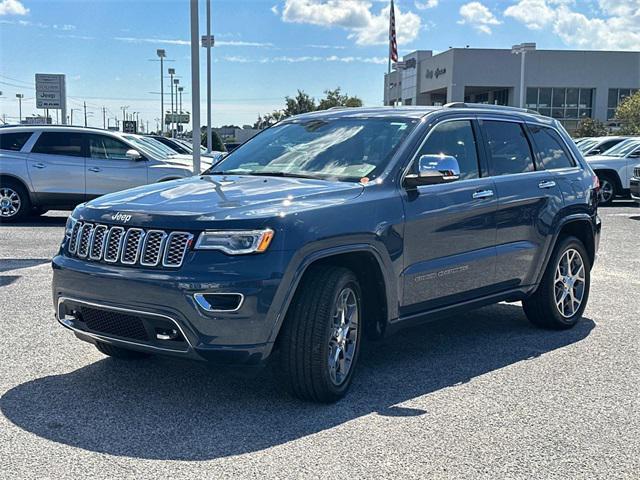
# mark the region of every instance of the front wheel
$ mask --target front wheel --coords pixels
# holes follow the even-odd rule
[[[566,237],[559,242],[545,271],[542,281],[533,295],[522,303],[526,315],[533,324],[546,328],[559,329],[565,329],[573,327],[580,319],[586,307],[590,286],[590,271],[591,267],[588,255],[582,242],[575,237]]]
[[[616,182],[610,175],[604,174],[599,176],[600,192],[599,205],[604,206],[610,206],[612,203],[616,195]]]
[[[317,266],[307,272],[287,314],[279,340],[278,359],[275,363],[276,375],[286,390],[300,399],[326,403],[335,402],[345,395],[352,381],[358,357],[362,335],[361,302],[361,292],[357,277],[349,270],[341,267]]]
[[[19,221],[26,217],[30,211],[31,205],[28,194],[24,187],[17,182],[10,179],[1,178],[0,181],[0,221],[7,222]]]

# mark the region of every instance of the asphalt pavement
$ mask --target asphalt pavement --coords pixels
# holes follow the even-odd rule
[[[601,210],[603,233],[599,256],[593,271],[591,296],[583,320],[571,331],[555,332],[536,329],[528,323],[519,304],[500,304],[402,332],[381,343],[364,346],[357,375],[348,398],[329,406],[302,403],[279,392],[268,370],[255,379],[237,378],[198,363],[159,357],[139,362],[124,362],[107,358],[90,345],[80,341],[54,321],[50,287],[50,260],[62,238],[66,212],[55,212],[23,225],[0,225],[0,479],[150,478],[329,478],[608,479],[640,479],[640,209],[631,202],[620,201]]]

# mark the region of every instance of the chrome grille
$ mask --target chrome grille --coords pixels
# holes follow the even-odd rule
[[[192,234],[185,232],[173,232],[169,234],[166,244],[163,260],[163,266],[168,267],[179,267],[182,263],[187,249],[193,238]]]
[[[139,228],[125,228],[121,226],[110,226],[79,221],[74,225],[68,247],[69,255],[96,261],[103,261],[109,263],[127,265],[140,265],[150,267],[156,267],[160,265],[169,268],[177,268],[181,266],[194,236],[188,232],[166,232],[162,230],[146,230]]]
[[[634,177],[640,179],[640,167],[635,167],[634,170]]]

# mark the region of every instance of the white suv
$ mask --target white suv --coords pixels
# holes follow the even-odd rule
[[[634,167],[640,158],[640,138],[636,137],[632,137],[618,144],[601,155],[586,157],[587,161],[598,177],[600,182],[600,205],[610,205],[616,196],[628,195],[630,188],[630,180],[632,176]]]
[[[104,194],[152,183],[192,176],[192,160],[190,156],[173,154],[157,141],[137,136],[90,128],[59,126],[17,126],[0,128],[0,221],[15,221],[33,213],[40,214],[50,209],[72,209],[78,204]],[[212,165],[210,159],[202,159],[202,170]]]

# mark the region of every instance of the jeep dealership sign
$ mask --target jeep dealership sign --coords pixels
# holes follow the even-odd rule
[[[62,110],[62,123],[66,125],[66,80],[64,74],[35,74],[36,98],[36,108],[41,109],[58,109]]]

